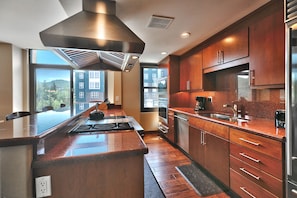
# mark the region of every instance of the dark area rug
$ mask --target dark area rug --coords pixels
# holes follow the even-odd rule
[[[217,194],[223,192],[223,190],[212,180],[205,174],[194,164],[188,164],[190,165],[185,165],[176,167],[177,169],[183,176],[193,187],[200,196],[209,196],[215,194]]]
[[[145,158],[144,161],[144,186],[145,198],[165,198],[165,197],[162,191],[159,186],[159,185],[154,176],[149,166],[149,165]]]

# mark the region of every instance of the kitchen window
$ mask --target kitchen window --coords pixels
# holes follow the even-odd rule
[[[141,64],[141,111],[143,112],[147,112],[156,111],[158,107],[158,88],[157,75],[158,69],[157,65],[149,64]]]
[[[57,56],[53,50],[35,50],[31,49],[29,54],[30,58],[30,112],[38,112],[42,111],[42,108],[46,106],[52,106],[54,110],[60,108],[63,103],[66,107],[73,106],[74,104],[85,103],[92,101],[103,101],[106,97],[106,87],[105,83],[106,77],[105,71],[74,70],[70,65],[59,56]],[[79,105],[75,105],[79,109]]]

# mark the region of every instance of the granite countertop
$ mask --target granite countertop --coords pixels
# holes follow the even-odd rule
[[[205,111],[195,112],[193,108],[169,108],[169,110],[182,113],[195,117],[200,118],[214,122],[216,122],[227,126],[239,129],[249,132],[254,133],[261,135],[280,141],[285,142],[285,129],[281,128],[276,128],[275,125],[274,120],[273,120],[258,118],[253,117],[247,122],[234,121],[234,122],[222,120],[220,119],[211,118],[204,116],[203,115],[203,114],[208,113],[213,113],[215,112]]]
[[[38,151],[36,158],[33,163],[33,167],[38,167],[50,165],[57,163],[75,162],[81,160],[89,160],[101,158],[110,158],[119,155],[144,154],[148,153],[148,148],[136,130],[143,130],[133,117],[127,116],[130,122],[134,124],[138,124],[134,130],[103,131],[91,133],[66,133],[68,132],[63,130],[47,138],[45,138],[43,143],[37,147],[43,152]],[[107,110],[101,110],[105,116],[126,116],[125,112],[121,109],[111,109]],[[76,125],[78,122],[85,121],[89,114],[84,114],[72,124],[70,124],[65,128],[71,128],[71,125]]]
[[[52,165],[56,163],[75,162],[81,160],[89,160],[101,158],[106,158],[113,157],[117,155],[127,155],[139,153],[140,154],[144,154],[148,153],[148,149],[145,144],[136,131],[132,130],[125,131],[116,131],[104,133],[87,134],[83,134],[65,135],[56,146],[44,155],[39,155],[37,159],[33,162],[33,167],[38,167]]]
[[[35,143],[41,138],[42,138],[56,130],[56,129],[68,124],[71,121],[90,110],[94,104],[88,103],[83,109],[79,110],[75,109],[76,108],[71,109],[67,108],[56,110],[52,110],[44,112],[37,113],[32,115],[19,118],[13,120],[5,121],[0,123],[0,147],[9,146],[21,145],[25,145]]]

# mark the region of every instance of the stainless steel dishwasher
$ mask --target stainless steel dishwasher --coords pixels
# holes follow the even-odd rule
[[[181,148],[186,152],[188,153],[189,151],[189,129],[188,116],[184,114],[179,113],[175,113],[174,117],[175,117],[176,132],[177,142],[176,140],[177,145]]]

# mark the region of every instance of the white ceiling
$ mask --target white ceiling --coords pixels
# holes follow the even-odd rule
[[[145,49],[143,54],[140,59],[140,62],[157,63],[167,55],[160,55],[164,50],[170,54],[180,55],[197,45],[208,38],[269,1],[270,0],[116,0],[117,16],[137,35],[145,42]],[[7,0],[0,2],[0,41],[13,44],[22,48],[44,48],[39,37],[39,32],[82,10],[82,0]],[[151,15],[159,15],[163,16],[174,17],[172,24],[167,29],[147,28]],[[185,31],[191,32],[191,37],[187,39],[181,39],[180,34]]]

